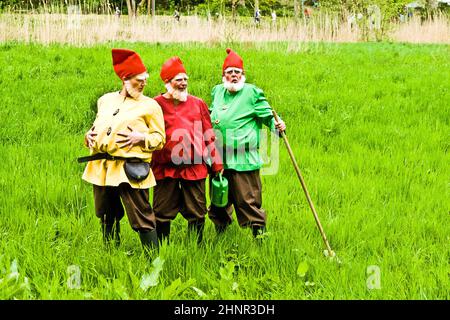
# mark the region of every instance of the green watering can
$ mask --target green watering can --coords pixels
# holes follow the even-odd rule
[[[221,175],[223,174],[219,174],[219,175],[213,178],[211,182],[211,202],[214,206],[219,207],[224,207],[227,205],[228,201],[228,182],[226,178]]]

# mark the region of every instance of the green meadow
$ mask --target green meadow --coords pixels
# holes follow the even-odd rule
[[[111,66],[111,47],[124,47],[136,50],[149,68],[150,78],[144,94],[153,97],[164,90],[159,74],[161,64],[172,55],[180,56],[188,70],[190,93],[201,97],[209,104],[211,87],[221,82],[221,71],[226,45],[121,43],[84,48],[55,45],[48,46],[1,43],[0,48],[0,156],[0,299],[335,299],[450,299],[449,151],[450,141],[450,45],[414,45],[382,43],[334,44],[236,44],[231,47],[243,57],[248,82],[256,84],[264,90],[269,101],[286,122],[288,137],[330,243],[339,259],[330,260],[323,255],[324,245],[282,140],[279,140],[279,168],[276,175],[263,175],[263,205],[268,215],[268,231],[261,244],[255,242],[249,230],[239,228],[236,221],[223,236],[217,237],[211,221],[207,219],[204,247],[197,247],[194,239],[187,236],[187,224],[180,214],[173,223],[170,246],[163,245],[153,263],[146,260],[137,234],[132,231],[126,217],[122,220],[122,244],[117,248],[104,248],[99,223],[94,213],[92,187],[80,179],[85,166],[77,163],[75,158],[89,154],[83,146],[83,136],[95,118],[97,99],[104,93],[117,90],[122,86]]]

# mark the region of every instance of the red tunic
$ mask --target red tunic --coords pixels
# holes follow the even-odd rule
[[[214,132],[212,128],[208,107],[204,101],[196,97],[189,95],[186,102],[181,102],[177,105],[174,104],[172,99],[168,99],[161,95],[154,98],[160,106],[163,112],[165,125],[166,143],[163,149],[158,151],[153,152],[152,165],[152,170],[157,181],[166,178],[181,178],[187,180],[194,180],[205,179],[208,174],[208,168],[205,161],[210,162],[212,171],[216,172],[220,171],[223,167],[220,155],[216,150],[213,142],[215,138]]]

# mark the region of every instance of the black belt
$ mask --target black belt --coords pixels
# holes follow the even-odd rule
[[[136,158],[127,158],[123,157],[113,156],[107,153],[98,153],[90,156],[80,157],[77,159],[78,163],[86,162],[91,161],[104,159],[109,160],[143,160]]]

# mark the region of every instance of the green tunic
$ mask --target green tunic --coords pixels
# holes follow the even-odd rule
[[[212,91],[212,102],[210,106],[212,123],[216,136],[216,145],[219,150],[223,150],[223,160],[225,169],[233,169],[237,171],[248,171],[260,169],[264,163],[259,155],[260,133],[263,123],[272,130],[275,130],[275,123],[271,108],[266,99],[262,90],[251,84],[244,84],[244,88],[235,93],[231,93],[221,84],[214,87]]]

